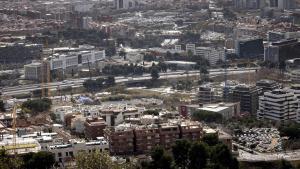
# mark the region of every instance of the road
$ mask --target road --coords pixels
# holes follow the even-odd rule
[[[5,96],[9,96],[29,93],[35,90],[41,89],[42,84],[32,84],[28,85],[22,85],[10,87],[6,87],[2,89],[2,94]],[[47,87],[51,90],[57,90],[58,88],[71,87],[79,87],[83,85],[83,82],[90,78],[79,78],[75,79],[65,80],[61,82],[52,82],[47,85]],[[188,73],[187,72],[182,70],[183,71],[168,72],[164,73],[160,73],[160,79],[167,79],[185,77],[187,76],[187,74],[190,76],[199,76],[199,71],[188,71]],[[151,75],[149,74],[144,74],[140,76],[130,77],[119,76],[115,77],[115,79],[116,83],[137,82],[151,79]],[[240,69],[234,68],[236,69],[228,69],[228,74],[239,74],[251,72],[255,72],[255,71],[260,68],[238,68]],[[210,69],[209,72],[209,76],[213,77],[215,76],[224,74],[224,70],[222,69]],[[99,76],[98,77],[94,77],[91,79],[96,79],[105,76]]]
[[[284,159],[288,161],[299,161],[300,159],[300,150],[290,151],[286,152],[270,153],[260,153],[252,154],[247,152],[240,149],[239,148],[239,153],[238,160],[241,161],[255,162],[264,161],[275,161]]]

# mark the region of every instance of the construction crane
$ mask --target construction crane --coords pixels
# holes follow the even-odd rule
[[[42,72],[41,86],[42,98],[46,97],[50,97],[51,96],[51,92],[49,87],[50,79],[50,64],[48,60],[47,59],[43,59],[43,57],[41,57],[42,61],[41,60],[42,64],[42,69],[41,74]],[[48,37],[46,37],[45,42],[45,47],[48,48]],[[53,51],[52,49],[52,53],[53,55]]]
[[[13,153],[16,157],[17,152],[16,151],[17,147],[16,138],[17,131],[16,130],[16,122],[17,124],[16,119],[16,117],[17,105],[14,105],[13,110],[11,114],[12,118],[12,129],[13,141],[12,139],[13,143]]]

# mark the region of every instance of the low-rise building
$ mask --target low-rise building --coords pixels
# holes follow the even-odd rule
[[[60,165],[61,166],[65,166],[65,162],[66,163],[71,160],[74,160],[74,158],[78,153],[82,151],[91,152],[97,150],[101,151],[99,152],[108,151],[109,146],[107,141],[103,138],[98,138],[97,140],[93,140],[88,142],[80,140],[71,140],[67,143],[62,143],[48,146],[48,151],[53,153],[55,155],[55,159]]]
[[[229,119],[233,117],[236,117],[240,115],[240,103],[238,102],[234,103],[225,103],[211,104],[203,105],[203,107],[197,109],[199,110],[218,113],[221,114],[224,119]]]

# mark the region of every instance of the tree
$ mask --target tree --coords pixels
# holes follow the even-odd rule
[[[113,76],[108,76],[106,82],[107,87],[108,86],[112,86],[115,85],[115,77]]]
[[[83,82],[83,84],[84,88],[88,90],[89,91],[95,91],[97,88],[97,82],[91,79],[89,79]]]
[[[292,124],[285,126],[281,126],[279,129],[281,137],[282,136],[286,136],[290,138],[288,139],[299,139],[300,137],[300,124]]]
[[[4,149],[0,149],[0,169],[19,169],[23,168],[21,167],[23,162],[19,157],[13,158],[7,154],[6,150]]]
[[[170,169],[172,168],[172,164],[173,160],[171,156],[168,154],[167,153],[164,149],[160,147],[157,147],[152,151],[151,156],[152,160],[148,166],[147,164],[147,168],[150,169]]]
[[[160,62],[159,61],[158,66],[162,72],[167,72],[167,64],[163,62]]]
[[[170,59],[172,56],[172,55],[168,50],[166,53],[166,58]]]
[[[21,107],[22,109],[22,111],[27,110],[28,110],[32,113],[35,114],[39,112],[42,112],[47,111],[51,108],[52,102],[51,100],[47,98],[44,98],[42,99],[28,100],[22,103]]]
[[[211,162],[215,163],[216,164],[226,168],[230,168],[233,164],[234,161],[231,153],[227,146],[223,144],[218,144],[212,148],[211,155],[211,159],[210,157]]]
[[[185,140],[178,140],[180,141],[176,141],[175,145],[172,147],[172,151],[174,159],[176,166],[183,169],[187,167],[189,158],[189,151],[191,147],[191,143],[189,141]]]
[[[4,102],[2,101],[4,100],[0,100],[0,110],[1,112],[5,112],[6,111]]]
[[[218,144],[219,142],[218,135],[216,134],[206,134],[202,137],[202,141],[208,145],[210,146],[214,146]]]
[[[30,153],[23,155],[24,166],[23,164],[22,168],[29,169],[51,169],[55,162],[54,154],[49,152],[41,151],[40,152],[34,153]]]
[[[279,169],[294,169],[294,168],[289,161],[283,160],[281,160],[279,164]]]
[[[223,118],[222,114],[221,114],[214,112],[207,111],[203,110],[200,110],[193,113],[192,118],[195,120],[200,121],[204,121],[209,123],[214,122],[221,123]]]
[[[207,160],[209,156],[208,153],[207,146],[205,144],[198,142],[194,142],[196,143],[193,143],[190,149],[189,154],[189,164],[188,168],[191,169],[201,169],[205,168],[207,164]]]
[[[156,80],[159,79],[160,75],[159,77],[159,72],[157,68],[155,67],[154,66],[151,70],[151,74],[152,80]]]
[[[107,152],[101,152],[98,150],[88,153],[83,151],[78,153],[78,154],[75,158],[77,166],[77,169],[132,169],[137,168],[132,164],[127,162],[124,164],[118,164],[117,162],[113,162],[111,158]]]

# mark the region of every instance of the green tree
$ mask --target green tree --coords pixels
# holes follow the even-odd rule
[[[146,167],[149,169],[170,169],[172,168],[172,164],[173,160],[171,156],[162,148],[161,147],[157,147],[152,151],[151,156],[152,160],[148,166]]]
[[[226,145],[222,144],[218,144],[212,148],[211,153],[211,159],[210,157],[211,162],[216,164],[217,165],[222,166],[223,168],[227,168],[229,169],[238,167],[236,166],[232,166],[237,164],[236,163],[230,151]]]
[[[205,134],[202,138],[201,140],[205,143],[210,146],[214,146],[218,144],[219,142],[218,135],[216,134]]]
[[[155,67],[154,66],[151,70],[151,74],[152,80],[156,80],[159,79],[160,75],[159,77],[159,72],[157,68]]]
[[[51,108],[52,102],[51,100],[47,98],[44,98],[42,99],[28,100],[24,102],[23,102],[21,106],[23,112],[24,111],[28,110],[32,113],[35,114],[39,112],[42,112],[47,111]]]
[[[108,76],[106,80],[106,84],[107,86],[111,86],[115,85],[115,77],[113,76]]]
[[[204,121],[208,123],[214,122],[221,123],[223,118],[222,114],[221,114],[214,112],[207,111],[203,110],[199,110],[192,114],[192,118],[195,120],[202,121]]]
[[[299,139],[300,137],[300,124],[295,124],[293,123],[288,125],[282,126],[279,128],[280,134],[282,136],[286,136],[290,138],[288,139]]]
[[[77,169],[132,169],[137,168],[132,164],[127,162],[124,164],[118,164],[117,162],[113,162],[111,158],[107,152],[101,152],[98,150],[91,152],[90,153],[82,151],[83,152],[79,152],[75,159],[77,165]]]
[[[191,147],[189,153],[189,164],[188,168],[191,169],[201,169],[205,168],[207,164],[207,160],[209,156],[208,153],[207,146],[205,144],[198,142],[194,142]]]
[[[30,153],[23,155],[23,159],[24,163],[22,167],[22,168],[29,169],[51,169],[55,162],[54,154],[49,152],[41,151],[40,152],[34,153]]]
[[[83,82],[83,84],[84,88],[88,90],[86,91],[95,91],[97,89],[98,85],[96,81],[91,79],[89,79]]]
[[[19,157],[15,157],[15,158],[11,156],[8,155],[5,149],[0,149],[0,169],[19,169],[23,168],[21,167],[23,162]]]
[[[189,141],[185,140],[178,140],[180,141],[176,141],[175,145],[172,147],[172,151],[174,159],[176,166],[183,169],[187,167],[189,160],[189,152],[191,147],[191,143]]]
[[[2,101],[4,100],[0,100],[0,110],[1,112],[5,112],[6,111],[4,102]]]

